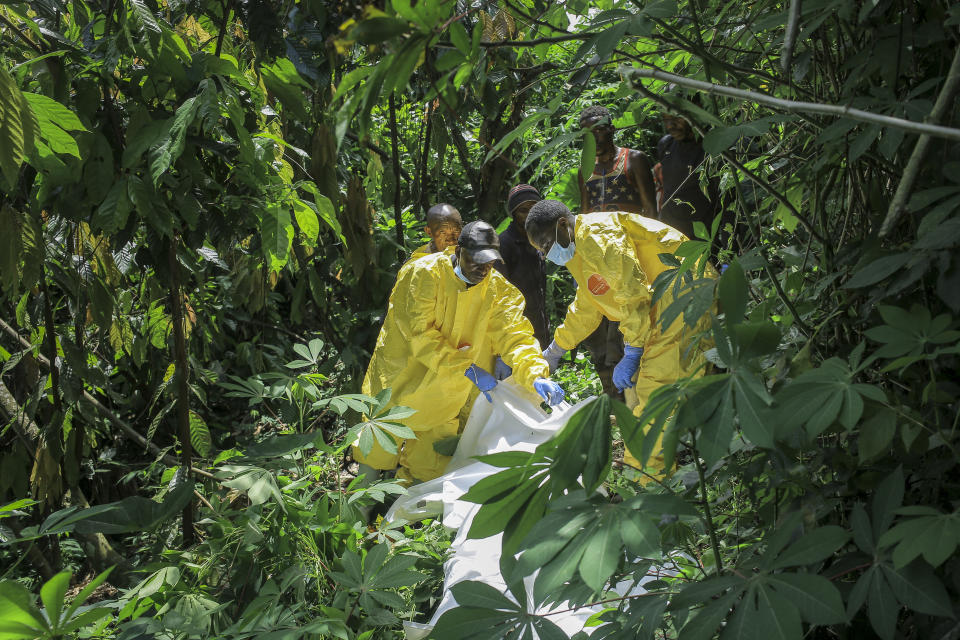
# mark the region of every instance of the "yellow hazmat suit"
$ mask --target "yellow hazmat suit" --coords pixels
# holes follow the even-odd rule
[[[388,387],[392,388],[390,404],[414,408],[418,413],[401,421],[416,433],[417,438],[403,441],[398,454],[390,454],[376,444],[367,457],[354,446],[353,455],[356,460],[378,469],[402,467],[397,476],[405,479],[428,480],[441,475],[449,459],[434,451],[432,443],[459,432],[478,393],[477,387],[463,374],[472,363],[492,373],[497,353],[513,368],[513,380],[521,386],[532,390],[535,378],[549,376],[549,368],[534,337],[531,324],[523,315],[524,301],[519,291],[494,269],[479,284],[469,287],[455,275],[451,261],[454,248],[445,252],[433,254],[403,265],[391,295],[387,314],[362,386],[363,394],[374,395]]]
[[[418,259],[432,254],[434,251],[432,248],[432,242],[428,242],[428,243],[420,247],[413,252],[405,264],[407,264]]]
[[[554,339],[559,347],[568,350],[576,346],[596,329],[604,316],[620,323],[620,330],[627,344],[644,349],[634,388],[624,392],[627,403],[639,416],[653,390],[689,375],[701,367],[703,359],[700,349],[684,356],[694,330],[686,329],[681,316],[664,332],[658,326],[659,310],[670,304],[670,295],[664,295],[655,306],[651,304],[653,281],[668,267],[660,261],[658,254],[674,252],[687,238],[677,230],[656,220],[624,212],[597,212],[577,216],[574,229],[575,255],[565,264],[579,286],[561,327],[556,328]],[[659,441],[648,464],[656,472],[664,472]],[[639,466],[637,459],[627,450],[624,461],[634,466]],[[707,273],[717,277],[711,267]]]

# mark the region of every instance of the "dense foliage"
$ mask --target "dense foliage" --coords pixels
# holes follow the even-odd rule
[[[343,460],[348,441],[404,434],[402,409],[384,413],[385,399],[356,394],[399,262],[418,242],[423,209],[446,200],[472,218],[502,223],[506,191],[523,180],[576,207],[578,167],[594,162],[576,116],[589,103],[613,109],[621,143],[653,154],[665,108],[693,122],[710,157],[701,174],[716,181],[735,222],[718,260],[730,265],[718,282],[701,276],[717,224],[680,249],[656,289],[675,293],[663,319],[711,317],[709,375],[661,388],[638,420],[601,397],[534,454],[505,455],[490,461],[504,468],[468,496],[484,505],[470,535],[505,534],[518,559],[503,566],[516,602],[471,582],[456,588],[459,603],[433,632],[439,638],[565,637],[546,617],[528,614],[528,603],[604,603],[591,637],[956,637],[960,612],[958,375],[960,351],[960,153],[956,98],[960,77],[960,9],[944,2],[818,0],[775,2],[581,0],[573,3],[398,1],[363,6],[322,2],[38,1],[0,4],[0,540],[0,637],[400,637],[399,619],[430,614],[448,534],[436,523],[363,526],[359,509],[402,489],[389,482],[363,488]],[[660,431],[679,468],[667,481],[641,487],[612,454],[623,442],[647,455]],[[584,396],[598,388],[581,354],[561,370],[557,380]],[[573,291],[568,278],[555,272],[548,283],[554,321]],[[657,574],[643,597],[625,596],[624,584]],[[520,580],[540,568],[531,594]]]

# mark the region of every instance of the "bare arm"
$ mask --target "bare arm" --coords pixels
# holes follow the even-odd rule
[[[581,199],[579,213],[589,213],[588,203],[589,204],[585,180],[579,168],[577,172],[578,183]]]
[[[639,151],[631,150],[628,159],[628,172],[629,178],[638,191],[645,216],[656,219],[657,213],[655,190],[651,166],[645,154]]]

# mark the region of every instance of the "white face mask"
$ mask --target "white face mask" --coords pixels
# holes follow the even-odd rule
[[[464,282],[468,285],[475,284],[468,280],[462,272],[459,262],[457,264],[454,268],[454,273]]]
[[[544,258],[562,267],[574,256],[575,250],[575,244],[572,239],[567,247],[560,246],[558,241],[559,221],[555,230],[555,241]]]

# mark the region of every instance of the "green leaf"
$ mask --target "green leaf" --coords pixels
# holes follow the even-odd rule
[[[744,317],[749,296],[748,286],[743,269],[738,260],[733,260],[725,271],[720,277],[718,285],[718,294],[721,306],[726,318],[728,326],[740,323]]]
[[[298,198],[294,198],[293,201],[294,214],[297,225],[301,233],[307,241],[307,246],[315,246],[319,234],[320,228],[318,216],[311,205]]]
[[[580,165],[580,171],[583,180],[587,180],[593,173],[596,162],[596,139],[591,131],[586,131],[583,137]]]
[[[865,464],[882,454],[887,450],[895,435],[897,426],[896,415],[893,411],[886,409],[881,409],[860,426],[859,449],[859,456],[861,464]]]
[[[730,608],[735,602],[741,591],[735,591],[715,600],[707,601],[706,606],[698,610],[695,616],[684,625],[679,634],[679,640],[710,640],[715,637],[716,629],[727,616]]]
[[[64,597],[69,586],[72,573],[68,571],[62,571],[51,578],[41,587],[40,595],[52,627],[57,628],[61,620],[63,612]]]
[[[823,625],[836,624],[846,622],[846,614],[840,592],[831,582],[824,577],[812,574],[784,573],[770,576],[769,585],[800,610],[802,618],[812,624]]]
[[[774,564],[774,568],[781,568],[793,566],[804,566],[817,563],[831,556],[838,549],[849,540],[850,534],[839,526],[830,525],[820,527],[806,534],[780,554]]]
[[[266,64],[261,67],[262,77],[264,83],[271,94],[277,97],[286,113],[305,123],[309,118],[309,106],[306,100],[304,89],[310,90],[310,86],[299,73],[293,63],[289,59],[280,57],[270,64]]]
[[[518,604],[510,600],[498,590],[488,584],[481,582],[464,580],[453,585],[450,590],[458,604],[469,607],[498,610],[517,611]]]
[[[8,186],[12,189],[15,185],[19,175],[19,168],[23,161],[34,150],[34,137],[37,132],[38,126],[36,117],[13,78],[4,66],[0,70],[0,168]]]
[[[899,571],[887,565],[883,565],[882,569],[898,600],[910,608],[920,612],[936,616],[953,617],[953,610],[950,599],[942,583],[930,568],[919,562],[915,562]]]
[[[619,526],[623,544],[634,557],[657,557],[660,552],[660,532],[655,523],[649,516],[640,511],[635,511],[621,520]]]
[[[244,450],[244,455],[249,458],[270,458],[283,456],[310,447],[314,447],[318,439],[322,438],[322,434],[318,432],[308,432],[310,433],[287,434],[272,436],[254,444],[247,446]]]
[[[478,637],[489,637],[490,629],[513,622],[514,624],[519,618],[516,612],[507,612],[461,606],[447,610],[442,614],[432,632],[431,637],[467,640]]]
[[[892,590],[879,570],[873,573],[868,584],[867,599],[867,607],[868,617],[875,632],[884,640],[893,640],[895,632],[896,623],[900,608]]]
[[[579,573],[586,584],[596,592],[600,591],[610,577],[616,570],[622,555],[621,538],[618,519],[606,517],[597,524],[596,532],[590,538],[579,565]]]
[[[855,273],[843,286],[847,288],[860,288],[872,285],[899,271],[909,263],[912,257],[912,253],[904,252],[882,257],[870,263]]]
[[[65,617],[59,628],[60,633],[65,635],[92,624],[97,621],[112,614],[114,610],[107,607],[97,607],[86,611],[75,617],[71,618]]]
[[[5,230],[0,235],[0,284],[11,298],[15,296],[20,280],[20,264],[22,245],[20,225],[20,214],[5,202],[0,208],[0,229]],[[0,120],[0,127],[4,126]]]
[[[469,57],[471,54],[471,45],[470,38],[462,24],[458,21],[453,21],[448,28],[449,35],[452,43],[464,56]]]
[[[740,587],[730,595],[737,596],[746,588],[746,581],[741,578],[731,576],[709,577],[701,582],[693,582],[685,584],[678,595],[671,598],[669,609],[678,611],[715,600],[720,594],[735,586]]]
[[[91,225],[94,230],[107,234],[113,234],[126,226],[129,215],[132,209],[128,194],[127,177],[125,177],[115,182],[94,214]]]
[[[287,263],[294,235],[294,230],[289,209],[275,205],[266,207],[263,211],[261,231],[262,237],[262,246],[269,270],[279,272]]]
[[[77,143],[69,131],[87,131],[75,114],[62,104],[46,96],[25,91],[22,95],[34,113],[39,127],[37,134],[54,153],[71,155],[77,158],[81,157]]]
[[[193,121],[199,104],[198,97],[194,96],[184,101],[177,109],[174,117],[165,121],[162,136],[150,148],[150,173],[153,185],[157,186],[162,176],[180,156],[184,149],[187,129]]]
[[[408,31],[410,27],[407,21],[389,17],[374,17],[363,20],[352,28],[349,33],[349,37],[365,45],[378,44],[402,34]]]
[[[199,414],[194,411],[189,411],[189,427],[191,444],[194,450],[202,457],[206,457],[210,451],[212,444],[212,439],[209,430],[205,421]]]
[[[62,620],[67,621],[72,620],[75,613],[79,608],[90,596],[107,578],[115,567],[111,567],[99,574],[84,587],[73,599],[63,615]],[[65,629],[64,632],[70,631]]]
[[[898,466],[893,472],[888,474],[876,489],[871,502],[872,524],[874,534],[877,538],[887,531],[893,521],[896,510],[902,505],[904,494],[904,475],[902,466]]]
[[[764,320],[752,322],[744,322],[730,327],[730,335],[736,347],[738,356],[742,358],[752,358],[767,355],[775,352],[780,343],[781,335],[779,327],[771,321]]]
[[[468,535],[468,539],[482,539],[503,532],[512,518],[524,505],[537,489],[536,483],[524,482],[504,497],[496,501],[485,503],[476,514],[472,522]]]

